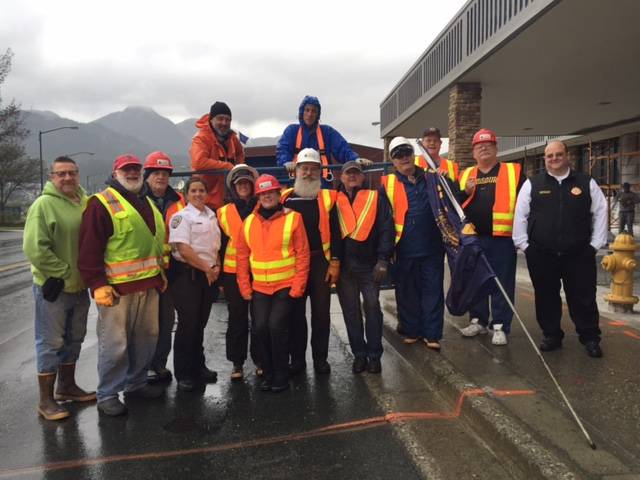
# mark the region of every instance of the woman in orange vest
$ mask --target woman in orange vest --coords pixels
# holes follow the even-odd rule
[[[235,165],[227,176],[226,182],[230,197],[227,204],[217,210],[217,217],[222,233],[222,239],[221,258],[223,258],[223,269],[222,278],[228,311],[228,322],[226,336],[226,357],[233,365],[231,380],[238,381],[244,379],[243,364],[247,357],[247,347],[249,339],[249,331],[251,331],[250,353],[253,361],[257,367],[256,374],[261,375],[262,371],[257,355],[257,351],[254,328],[250,328],[249,317],[249,302],[242,297],[238,288],[236,273],[236,257],[238,236],[240,235],[243,222],[256,206],[256,199],[254,195],[254,183],[258,175],[257,171],[252,167],[245,164]]]
[[[258,208],[244,220],[237,247],[237,280],[242,297],[252,303],[254,322],[264,374],[260,389],[264,391],[280,392],[289,388],[288,352],[290,317],[295,298],[300,298],[304,293],[309,272],[310,256],[308,243],[301,214],[283,207],[280,201],[281,187],[277,179],[270,175],[261,175],[256,181],[255,191],[258,197]]]

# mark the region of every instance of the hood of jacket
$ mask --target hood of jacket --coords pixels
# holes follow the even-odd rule
[[[209,113],[205,114],[196,121],[195,125],[199,130],[195,136],[200,136],[209,137],[213,142],[214,138],[217,141],[213,128],[209,121]],[[236,135],[235,131],[232,129],[230,129],[229,139]]]
[[[303,114],[305,105],[309,104],[314,105],[318,108],[318,117],[315,123],[318,123],[320,119],[321,113],[321,105],[318,98],[313,96],[306,95],[303,99],[299,106],[299,114],[298,118],[301,126],[305,126],[303,119]]]
[[[47,195],[57,197],[68,201],[72,201],[69,198],[58,190],[51,181],[47,181],[45,185],[43,190],[42,195]],[[81,185],[79,185],[76,192],[81,199],[86,196],[86,192]]]

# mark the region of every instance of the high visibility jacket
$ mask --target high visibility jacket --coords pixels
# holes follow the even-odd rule
[[[241,227],[238,237],[237,277],[240,290],[243,295],[250,293],[251,289],[267,294],[272,294],[281,289],[290,287],[292,296],[301,296],[306,287],[310,258],[308,244],[301,215],[297,212],[286,209],[267,219],[255,212],[247,217]],[[253,281],[249,286],[249,270]]]
[[[396,175],[392,173],[381,177],[381,181],[391,205],[394,221],[396,234],[395,239],[396,244],[399,242],[402,235],[406,213],[408,209],[408,201],[405,189],[403,183],[399,181]]]
[[[243,221],[234,203],[229,203],[218,209],[217,213],[218,223],[229,240],[226,247],[223,263],[223,272],[230,273],[236,273],[237,262],[236,261],[238,236],[241,232]]]
[[[168,242],[169,234],[169,222],[172,216],[179,211],[185,208],[186,203],[182,194],[178,193],[179,197],[179,200],[173,203],[167,208],[164,221],[165,225],[166,236],[163,251],[164,252],[163,257],[164,267],[165,269],[169,268],[171,248]]]
[[[444,158],[440,158],[440,164],[438,168],[438,172],[449,177],[451,181],[456,182],[458,178],[459,174],[459,169],[457,163],[450,160]],[[426,170],[428,166],[426,159],[421,155],[415,157],[415,165],[421,168]]]
[[[342,238],[349,237],[358,241],[365,241],[368,237],[375,223],[376,219],[378,199],[378,192],[373,190],[367,190],[363,189],[358,191],[352,205],[344,192],[338,192],[336,203]]]
[[[319,122],[316,129],[316,135],[318,143],[319,151],[321,162],[323,167],[329,166],[328,158],[326,153],[325,144],[321,128]],[[298,129],[296,137],[295,152],[293,159],[294,165],[297,160],[297,155],[302,149],[302,125]],[[326,179],[330,177],[330,170],[326,168],[323,168],[322,172],[322,176]]]
[[[518,183],[521,172],[521,164],[513,163],[501,162],[497,178],[495,190],[495,198],[492,211],[492,230],[493,236],[498,236],[511,237],[512,233]],[[464,191],[468,180],[477,178],[478,167],[468,167],[462,174],[460,178],[460,189]],[[475,193],[475,189],[462,205],[463,209],[473,200]]]
[[[145,197],[153,211],[155,227],[155,237],[151,232],[141,215],[124,197],[113,188],[109,187],[95,196],[103,204],[110,215],[113,225],[113,234],[108,240],[105,253],[105,273],[109,284],[118,284],[141,280],[154,277],[161,273],[163,262],[163,248],[166,238],[164,222],[161,214],[151,199]]]
[[[323,252],[327,260],[331,260],[331,253],[330,249],[331,243],[330,213],[336,201],[337,195],[337,191],[326,189],[320,189],[317,200],[318,201],[319,217],[319,228]],[[281,195],[281,203],[284,203],[288,196],[293,192],[293,188],[288,188],[283,191]]]

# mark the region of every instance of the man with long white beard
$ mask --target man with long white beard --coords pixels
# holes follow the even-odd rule
[[[82,279],[90,289],[98,307],[98,369],[99,381],[97,393],[98,409],[103,414],[113,416],[125,414],[128,408],[119,400],[119,392],[123,391],[126,398],[156,398],[162,395],[164,388],[159,385],[147,385],[147,371],[155,351],[158,334],[158,293],[167,287],[163,271],[163,245],[165,241],[165,229],[162,215],[149,198],[145,197],[143,189],[142,165],[135,155],[124,154],[114,160],[112,179],[105,190],[91,197],[82,218],[78,266]]]
[[[327,361],[330,327],[330,288],[338,279],[343,248],[337,211],[334,207],[337,193],[333,190],[321,189],[321,160],[318,152],[310,147],[299,151],[295,168],[295,186],[282,192],[282,201],[285,206],[300,213],[303,219],[311,254],[310,271],[304,296],[295,302],[290,333],[290,374],[301,373],[306,367],[307,327],[305,312],[307,296],[311,301],[311,344],[315,373],[320,374],[329,374],[331,369]]]

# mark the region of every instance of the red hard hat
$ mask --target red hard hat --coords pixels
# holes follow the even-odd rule
[[[147,156],[144,164],[144,168],[147,169],[151,168],[156,169],[164,169],[172,171],[173,167],[172,162],[169,156],[165,153],[161,151],[154,151]]]
[[[282,188],[278,180],[274,176],[266,174],[261,174],[257,179],[255,183],[255,195],[263,193],[274,190],[279,190]]]
[[[472,146],[475,146],[476,144],[488,142],[497,143],[497,140],[495,132],[489,129],[481,129],[474,134],[472,142]]]
[[[129,154],[124,154],[119,156],[114,160],[113,167],[113,171],[115,171],[129,165],[137,165],[142,167],[140,160],[135,155]]]

